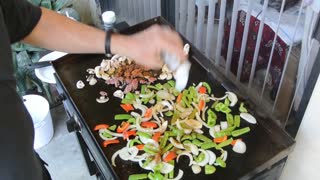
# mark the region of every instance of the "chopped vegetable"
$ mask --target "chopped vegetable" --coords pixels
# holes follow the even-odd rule
[[[165,156],[163,160],[165,161],[163,162],[168,162],[175,159],[177,156],[177,155],[174,151],[170,151],[167,155],[168,156]]]
[[[236,127],[240,127],[240,117],[241,116],[237,115],[235,116],[234,117],[234,124]]]
[[[201,94],[205,94],[207,90],[206,89],[204,86],[200,86],[202,87],[199,87],[198,92]]]
[[[207,175],[215,173],[216,169],[214,166],[210,165],[206,165],[205,168],[205,174]]]
[[[157,132],[153,135],[152,139],[156,141],[157,142],[159,142],[160,137],[162,133],[161,132]]]
[[[144,148],[144,144],[140,144],[138,145],[135,146],[139,149],[137,150],[143,150]]]
[[[211,89],[210,85],[206,82],[202,82],[202,85],[206,88],[208,93],[211,94]]]
[[[233,140],[232,138],[229,139],[222,142],[215,147],[218,149],[220,149],[231,144]]]
[[[180,93],[177,98],[176,101],[178,103],[180,103],[182,99],[183,95],[184,94]]]
[[[211,142],[212,140],[205,136],[201,134],[196,134],[196,137],[200,140],[204,142]]]
[[[228,113],[226,115],[227,122],[229,127],[232,126],[233,126],[234,122],[234,119],[232,114]]]
[[[112,131],[115,131],[117,127],[117,125],[113,125],[108,128],[108,129]]]
[[[205,149],[204,150],[213,148],[217,146],[216,143],[212,142],[205,142],[207,143],[203,143],[201,146],[201,149]]]
[[[134,130],[130,130],[132,131],[127,131],[123,133],[123,138],[124,140],[129,139],[130,136],[136,136],[136,131]]]
[[[142,127],[147,128],[157,128],[158,126],[155,122],[145,121],[146,122],[142,122],[141,125]]]
[[[109,125],[105,124],[99,124],[94,127],[94,131],[97,131],[101,129],[108,129],[109,127]]]
[[[121,142],[117,139],[113,140],[107,140],[103,142],[103,147],[106,147],[111,144],[117,144]]]
[[[240,103],[239,112],[243,113],[247,113],[249,111],[244,107],[244,103],[242,103],[244,102]]]
[[[152,108],[148,108],[144,116],[145,118],[149,118],[152,117]]]
[[[246,128],[241,128],[243,129],[236,130],[231,133],[233,137],[237,137],[247,133],[250,132],[250,128],[248,127],[244,127]]]
[[[205,105],[205,102],[202,98],[199,103],[199,109],[202,110],[203,110]]]
[[[138,180],[147,179],[148,178],[148,174],[132,174],[134,175],[130,175],[128,179],[129,180]]]
[[[130,123],[126,122],[124,122],[120,125],[122,126],[118,126],[117,131],[118,133],[122,133],[123,132],[127,129],[128,129],[128,128],[130,125]]]
[[[216,165],[221,166],[219,167],[225,168],[226,166],[226,164],[219,156],[216,160]]]
[[[215,138],[214,137],[214,142],[217,143],[221,143],[227,140],[228,137],[225,135],[226,136]]]
[[[114,119],[117,120],[127,120],[131,118],[132,118],[132,116],[128,114],[118,114],[116,115],[115,115]]]
[[[133,106],[130,104],[121,104],[120,106],[127,112],[134,110]]]

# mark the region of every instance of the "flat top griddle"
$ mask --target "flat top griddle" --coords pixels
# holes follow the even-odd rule
[[[74,106],[80,114],[80,120],[83,121],[87,129],[95,139],[95,143],[103,154],[104,158],[111,163],[111,155],[126,144],[122,139],[120,144],[109,146],[105,149],[101,145],[102,141],[97,132],[91,132],[95,125],[102,123],[113,124],[119,125],[121,122],[114,120],[114,115],[125,112],[120,108],[120,99],[113,97],[112,94],[116,89],[111,85],[107,85],[101,80],[94,86],[89,86],[86,82],[86,87],[80,90],[75,87],[78,80],[86,81],[86,69],[93,68],[101,63],[101,60],[106,57],[103,55],[92,55],[85,54],[81,55],[68,55],[61,58],[53,63],[56,73],[57,80],[64,86],[65,93],[71,100]],[[294,142],[292,138],[269,119],[258,118],[257,116],[258,125],[251,125],[241,121],[242,127],[250,126],[252,132],[242,137],[247,145],[247,152],[244,154],[238,154],[232,151],[230,147],[225,149],[228,151],[227,166],[225,169],[217,167],[217,172],[212,175],[204,175],[204,171],[197,175],[193,174],[190,167],[188,167],[189,160],[182,156],[176,166],[175,170],[182,169],[184,173],[183,179],[201,178],[202,179],[249,179],[272,165],[287,156],[293,146]],[[226,90],[221,85],[221,83],[214,79],[211,73],[201,66],[198,60],[205,57],[199,56],[199,52],[191,45],[190,60],[192,64],[188,86],[194,83],[196,84],[202,81],[208,82],[212,86],[212,91],[216,97],[224,96]],[[127,179],[130,174],[144,173],[148,172],[139,167],[138,163],[120,160],[118,157],[116,160],[117,167],[112,167],[118,179]],[[133,33],[145,28],[156,23],[167,24],[162,18],[156,18],[137,25],[128,29],[123,33]],[[96,98],[100,96],[99,93],[101,90],[105,91],[109,94],[110,100],[108,103],[100,104],[96,102]],[[249,108],[250,112],[254,114],[253,109]],[[219,156],[219,152],[215,153]]]

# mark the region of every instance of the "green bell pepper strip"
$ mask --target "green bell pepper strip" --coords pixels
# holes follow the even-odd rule
[[[172,93],[173,91],[174,96],[178,96],[180,93],[176,88],[172,87],[173,88]]]
[[[165,116],[171,117],[173,114],[173,112],[171,111],[167,111],[165,114]]]
[[[148,178],[148,174],[133,174],[129,176],[128,180],[138,180],[147,179]]]
[[[247,133],[250,132],[250,128],[248,127],[246,127],[241,129],[233,131],[232,131],[231,135],[234,137],[237,137]]]
[[[214,166],[210,165],[205,165],[205,174],[207,175],[215,173],[216,169]]]
[[[212,142],[212,139],[209,138],[201,134],[198,134],[196,135],[197,139],[198,139],[204,142]]]
[[[171,143],[167,145],[163,150],[163,152],[166,152],[170,150],[174,147],[173,144],[171,144]]]
[[[211,127],[212,127],[216,124],[217,116],[210,108],[207,112],[208,116],[207,121],[208,126]]]
[[[171,124],[174,124],[179,117],[179,115],[180,115],[178,111],[174,111],[171,121]]]
[[[197,137],[197,133],[193,132],[191,133],[192,139],[196,139]]]
[[[232,114],[228,113],[227,112],[226,117],[228,125],[228,127],[235,125],[234,124],[234,119]]]
[[[186,107],[190,108],[191,106],[191,104],[189,100],[188,101],[186,97],[188,96],[184,96],[183,95],[182,100],[186,106]]]
[[[146,94],[146,85],[145,84],[141,86],[141,94]]]
[[[201,162],[205,159],[205,155],[202,151],[198,156],[194,158],[196,160],[194,161],[198,163]]]
[[[155,147],[151,145],[147,144],[145,146],[144,144],[143,150],[147,153],[153,155],[157,154],[159,152],[158,148]]]
[[[219,138],[220,137],[226,136],[230,136],[232,132],[236,127],[237,126],[230,126],[232,127],[228,127],[228,128],[215,133],[215,135],[214,133],[215,137]]]
[[[202,147],[200,146],[204,143],[198,140],[199,139],[194,139],[193,141],[192,139],[192,144],[194,144],[199,147]]]
[[[157,91],[161,90],[161,89],[155,86],[149,85],[147,85],[147,88],[157,90]]]
[[[106,132],[103,132],[101,135],[106,138],[111,138],[114,137],[110,134]]]
[[[222,103],[217,101],[218,102],[214,107],[215,111],[220,112],[220,110],[224,107],[226,106]]]
[[[134,118],[130,118],[127,122],[131,124],[136,124],[136,119]]]
[[[135,100],[128,99],[124,99],[126,98],[122,99],[121,103],[124,104],[133,104],[133,101]]]
[[[154,86],[160,90],[163,89],[163,85],[159,83],[158,83]]]
[[[178,135],[174,132],[172,131],[168,131],[164,133],[169,137],[174,137]]]
[[[117,120],[127,120],[131,118],[132,118],[132,116],[128,114],[118,114],[116,115],[115,115],[114,119]]]
[[[148,166],[148,165],[153,159],[153,157],[151,157],[147,158],[147,160],[143,163],[142,167],[144,167]]]
[[[223,168],[227,167],[226,166],[226,164],[219,156],[216,160],[216,164]]]
[[[223,106],[220,110],[220,112],[222,112],[226,114],[231,112],[232,111],[229,107],[225,106],[224,108]]]
[[[134,139],[130,141],[129,146],[130,147],[132,147],[135,143],[139,144],[143,144],[142,143],[141,141],[137,139]]]
[[[218,105],[219,101],[215,101],[212,105],[211,108],[214,109],[216,109],[214,108]]]
[[[233,140],[233,138],[231,138],[227,140],[222,142],[216,146],[216,149],[220,149],[231,144]]]
[[[183,145],[190,144],[191,144],[193,143],[189,140],[185,140],[183,143]]]
[[[239,112],[243,113],[247,113],[248,111],[244,106],[244,105],[243,101],[240,105],[239,110]]]
[[[159,162],[161,163],[159,163],[154,167],[154,171],[160,171],[163,167],[163,163]]]
[[[161,149],[165,147],[167,143],[168,139],[168,135],[165,133],[163,137],[161,138],[160,143],[160,147]]]
[[[227,98],[225,98],[224,104],[226,105],[224,106],[229,106],[230,104],[230,100]]]
[[[239,115],[235,115],[234,118],[234,124],[236,127],[240,127],[240,116]]]
[[[134,100],[136,99],[136,96],[132,93],[130,92],[126,94],[125,99]]]
[[[175,81],[171,80],[167,82],[171,87],[175,87]]]
[[[203,150],[214,148],[218,145],[217,144],[213,142],[205,142],[207,143],[203,143],[201,146],[201,149],[205,149]]]
[[[153,138],[152,137],[151,135],[145,132],[138,131],[136,134],[139,136],[149,139]]]
[[[154,174],[150,172],[149,174],[148,172],[148,179],[150,180],[154,180]]]
[[[170,171],[172,172],[169,172],[169,178],[174,178],[174,170]],[[176,161],[172,160],[168,162],[170,164],[174,166],[175,162]]]
[[[192,140],[193,139],[191,135],[189,134],[182,136],[181,141],[190,140]]]
[[[211,94],[211,90],[212,92],[210,85],[206,82],[202,82],[202,85],[207,89],[207,93],[210,94]]]
[[[117,125],[113,125],[108,128],[108,129],[112,131],[115,131],[117,127]]]
[[[170,84],[166,83],[163,85],[163,89],[171,90],[169,89],[172,88]]]
[[[154,176],[154,180],[164,180],[164,177],[159,171],[155,171]]]

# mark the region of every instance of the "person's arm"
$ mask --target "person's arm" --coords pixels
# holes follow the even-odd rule
[[[24,42],[51,50],[56,50],[71,53],[105,53],[105,32],[96,28],[85,25],[67,18],[52,11],[42,8],[42,14],[39,22],[30,34],[23,39]],[[183,46],[182,41],[177,33],[169,29],[158,26],[154,26],[139,33],[129,36],[114,34],[111,37],[111,52],[115,54],[119,54],[127,56],[133,59],[138,63],[153,68],[160,68],[163,63],[160,56],[161,51],[166,51],[176,55],[179,59],[183,60],[186,58],[183,52]]]

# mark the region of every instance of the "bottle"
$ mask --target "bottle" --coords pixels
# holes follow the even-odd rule
[[[116,17],[114,12],[112,11],[105,11],[102,15],[103,25],[104,23],[104,28],[106,31],[110,31],[110,30],[114,31],[114,24],[116,21]]]

